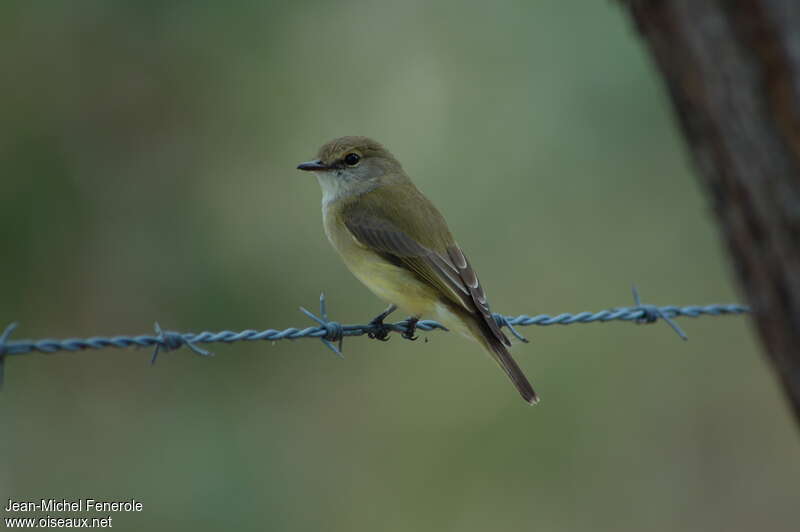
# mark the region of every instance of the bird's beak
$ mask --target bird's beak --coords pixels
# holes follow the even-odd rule
[[[319,171],[329,169],[325,164],[323,164],[321,160],[315,160],[313,161],[304,162],[298,165],[296,168],[305,171]]]

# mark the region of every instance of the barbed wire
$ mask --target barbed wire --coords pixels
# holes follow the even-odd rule
[[[431,320],[420,320],[415,323],[411,318],[393,323],[385,323],[377,318],[366,324],[344,325],[329,319],[325,297],[321,293],[319,317],[301,306],[301,311],[320,325],[300,329],[292,327],[281,330],[269,329],[258,331],[250,329],[237,332],[225,330],[219,332],[183,333],[163,330],[156,321],[154,335],[148,335],[53,339],[29,340],[9,340],[17,324],[12,322],[0,336],[0,386],[3,381],[5,356],[30,354],[36,352],[48,354],[95,349],[139,347],[154,347],[151,364],[155,363],[160,351],[173,351],[185,346],[199,356],[211,356],[211,352],[201,348],[197,344],[290,340],[305,338],[318,338],[338,356],[342,357],[342,341],[346,337],[367,335],[371,338],[387,339],[390,332],[399,333],[406,339],[413,339],[414,330],[431,331],[448,329],[438,322]],[[659,306],[642,303],[637,288],[633,287],[634,306],[613,308],[596,312],[563,313],[553,316],[547,314],[510,316],[494,313],[493,317],[500,327],[506,327],[518,339],[527,343],[526,339],[515,327],[533,325],[544,326],[617,321],[631,321],[637,323],[652,323],[663,319],[684,341],[689,339],[673,319],[679,317],[690,317],[732,315],[749,313],[751,308],[738,304],[714,304],[702,306]],[[384,317],[394,309],[390,308],[380,316]]]

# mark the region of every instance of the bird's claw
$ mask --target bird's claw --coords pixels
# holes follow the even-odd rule
[[[389,337],[390,330],[382,323],[377,323],[371,322],[369,324],[379,328],[379,330],[373,332],[369,332],[368,335],[369,338],[374,339],[385,342],[390,340],[390,335]]]
[[[406,331],[402,333],[402,337],[408,340],[414,341],[418,339],[420,336],[415,336],[416,326],[420,318],[414,317],[409,317],[406,321]]]
[[[384,324],[383,321],[388,315],[395,311],[397,307],[394,305],[390,305],[386,310],[371,320],[369,324],[374,330],[367,332],[369,338],[385,342],[389,340],[391,329]]]

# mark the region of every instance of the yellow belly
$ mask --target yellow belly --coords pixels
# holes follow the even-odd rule
[[[336,224],[330,212],[324,212],[325,231],[330,242],[338,252],[349,269],[364,285],[380,298],[396,305],[405,313],[416,316],[426,315],[431,317],[436,314],[438,299],[430,286],[422,282],[409,271],[398,267],[357,243],[343,224]]]
[[[359,253],[355,256],[351,255],[345,259],[345,263],[354,275],[369,289],[380,298],[396,305],[405,313],[416,316],[431,315],[435,314],[438,299],[433,289],[428,285],[422,282],[409,271],[402,269],[384,260],[378,255],[371,253]]]
[[[383,260],[377,254],[370,257],[360,257],[356,260],[345,261],[354,275],[375,294],[382,299],[399,307],[401,311],[409,315],[435,320],[450,329],[466,337],[474,340],[475,336],[461,317],[456,314],[446,305],[442,303],[433,289],[428,285],[422,282],[411,273]]]
[[[387,261],[379,255],[357,243],[350,232],[340,223],[336,223],[334,213],[324,210],[323,215],[325,231],[330,242],[338,252],[349,269],[367,288],[380,298],[399,307],[401,311],[409,315],[437,320],[450,329],[474,339],[474,335],[462,318],[441,302],[439,296],[431,286],[423,282],[411,272]]]

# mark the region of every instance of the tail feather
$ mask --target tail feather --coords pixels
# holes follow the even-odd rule
[[[526,402],[533,405],[539,403],[539,397],[519,366],[513,358],[507,346],[510,342],[500,329],[490,327],[485,316],[481,314],[469,314],[460,309],[452,309],[448,312],[440,312],[437,318],[447,326],[465,336],[478,342],[491,356],[504,371],[517,389],[519,393]]]
[[[495,360],[508,376],[524,400],[531,404],[535,404],[539,402],[539,398],[532,386],[512,356],[507,347],[496,338],[483,336],[482,342]]]

